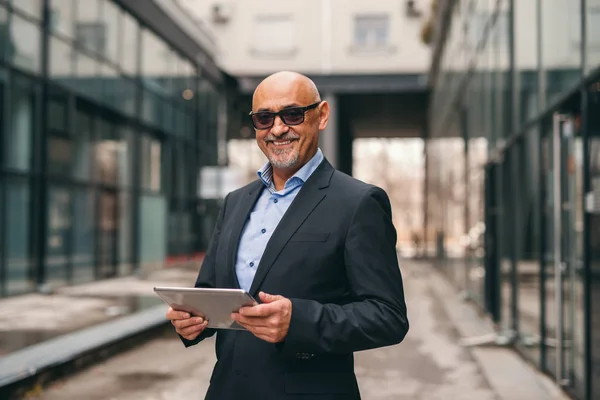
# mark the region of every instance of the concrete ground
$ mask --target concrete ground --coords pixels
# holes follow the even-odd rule
[[[473,320],[478,317],[469,304],[460,301],[459,296],[435,270],[426,264],[402,262],[411,329],[404,342],[392,347],[356,353],[356,370],[363,399],[370,400],[446,399],[459,400],[498,400],[565,399],[564,395],[511,350],[506,348],[476,349],[461,347],[459,343],[459,332],[463,335],[468,334],[465,329],[483,325]],[[174,333],[168,333],[137,348],[108,360],[39,392],[32,392],[29,398],[43,400],[69,399],[73,398],[123,400],[164,400],[188,398],[203,398],[215,359],[212,339],[186,350]]]

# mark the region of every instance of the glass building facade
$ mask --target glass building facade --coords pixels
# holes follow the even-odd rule
[[[458,0],[439,3],[432,76],[434,87],[429,116],[429,140],[427,144],[427,233],[431,251],[455,284],[492,316],[500,332],[513,341],[517,349],[577,399],[600,399],[600,0]]]
[[[223,84],[209,79],[198,63],[121,6],[121,2],[105,0],[0,0],[0,297],[36,291],[41,284],[64,285],[130,274],[140,268],[161,266],[168,256],[197,254],[205,249],[216,207],[211,201],[198,198],[198,172],[201,166],[217,165],[217,125],[219,109],[224,92]]]

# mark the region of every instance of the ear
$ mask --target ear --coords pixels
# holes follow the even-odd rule
[[[330,114],[330,109],[329,105],[327,101],[322,101],[318,108],[319,116],[319,131],[323,131],[327,127]]]

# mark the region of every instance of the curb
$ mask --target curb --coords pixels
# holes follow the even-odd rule
[[[140,344],[156,336],[156,334],[170,327],[165,317],[166,305],[160,305],[107,322],[60,336],[6,355],[0,359],[0,398],[5,399],[22,398],[27,391],[36,390],[58,379],[78,372],[85,367],[103,360]]]
[[[546,376],[534,367],[511,347],[482,346],[482,347],[467,347],[488,382],[500,400],[528,400],[532,399],[549,400],[566,400],[570,398]],[[428,266],[431,279],[431,286],[436,297],[459,334],[463,338],[485,335],[495,334],[494,326],[490,319],[472,304],[460,298],[456,290],[442,273],[433,266]]]

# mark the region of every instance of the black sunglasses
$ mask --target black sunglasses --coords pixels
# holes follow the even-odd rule
[[[275,119],[278,115],[284,124],[290,126],[299,125],[304,122],[305,114],[308,111],[315,108],[322,103],[320,101],[304,107],[292,107],[283,109],[278,112],[264,111],[255,112],[250,112],[249,115],[251,118],[254,128],[261,130],[271,128],[274,124]]]

